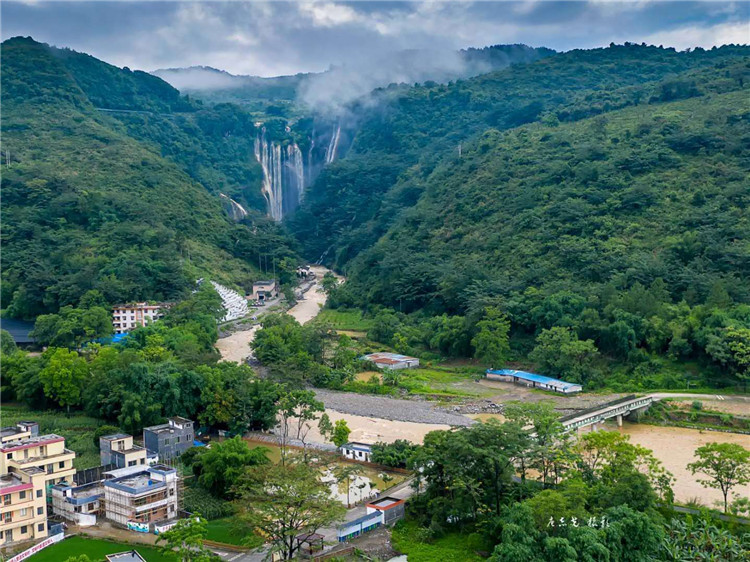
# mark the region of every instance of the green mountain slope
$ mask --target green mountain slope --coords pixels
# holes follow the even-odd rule
[[[2,43],[3,112],[2,117],[3,145],[3,256],[2,287],[3,305],[12,316],[31,317],[77,301],[87,289],[98,288],[109,301],[137,299],[172,299],[190,288],[196,277],[206,275],[229,282],[247,282],[259,274],[248,264],[257,263],[258,252],[290,253],[276,227],[259,218],[253,232],[248,226],[232,224],[226,217],[219,200],[174,163],[162,157],[158,150],[129,136],[125,128],[111,116],[95,108],[107,102],[116,107],[136,107],[145,111],[183,109],[191,102],[181,100],[174,89],[158,79],[145,74],[139,78],[84,55],[65,53],[29,39],[17,38]]]
[[[750,302],[750,191],[748,181],[750,162],[750,111],[747,87],[738,91],[666,104],[635,107],[557,127],[537,124],[506,132],[491,130],[427,176],[423,193],[417,204],[400,218],[372,250],[356,260],[350,271],[353,286],[362,288],[371,300],[410,310],[425,306],[455,313],[467,310],[466,292],[491,288],[492,294],[505,296],[531,288],[580,291],[610,283],[625,287],[662,278],[675,300],[704,301],[714,283],[721,282],[737,302]]]
[[[427,84],[419,87],[395,86],[375,92],[372,97],[380,102],[362,111],[354,143],[346,159],[326,170],[306,195],[305,202],[290,222],[290,226],[302,243],[306,255],[313,259],[325,254],[327,262],[342,268],[363,249],[376,242],[403,208],[408,208],[418,200],[426,179],[440,160],[448,154],[457,155],[461,145],[488,128],[507,129],[553,116],[562,121],[579,119],[621,107],[645,102],[652,97],[669,99],[700,94],[701,77],[691,76],[682,81],[677,77],[724,65],[749,55],[746,47],[725,47],[710,51],[676,52],[672,49],[627,45],[586,51],[573,51],[550,56],[539,61],[445,85]]]

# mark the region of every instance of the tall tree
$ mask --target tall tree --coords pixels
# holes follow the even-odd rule
[[[66,409],[68,417],[70,414],[70,407],[79,405],[81,401],[82,389],[90,373],[86,360],[79,356],[77,352],[61,348],[50,348],[45,354],[48,358],[47,365],[39,372],[39,378],[42,383],[45,395]]]
[[[207,534],[207,521],[198,514],[194,514],[189,518],[179,520],[172,528],[158,535],[156,543],[165,543],[160,549],[167,556],[177,556],[178,562],[217,562],[222,559],[210,551],[202,544]]]
[[[475,350],[475,357],[491,367],[500,367],[507,361],[510,351],[509,338],[510,322],[498,308],[491,307],[486,309],[484,318],[477,324],[478,332],[474,337],[471,342]]]
[[[331,525],[342,518],[345,512],[344,506],[331,497],[329,486],[321,482],[319,469],[302,463],[288,463],[284,465],[268,465],[247,472],[236,489],[241,498],[236,502],[239,513],[239,521],[252,532],[270,543],[274,552],[278,552],[285,560],[294,559],[299,547],[297,535],[314,533],[322,528]]]
[[[694,474],[698,472],[705,474],[708,478],[698,480],[702,486],[719,489],[723,496],[724,511],[726,514],[728,507],[728,495],[732,489],[750,482],[750,452],[739,444],[727,443],[709,443],[695,450],[695,456],[699,459],[688,465],[688,469]]]

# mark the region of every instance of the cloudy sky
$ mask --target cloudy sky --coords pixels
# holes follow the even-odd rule
[[[26,35],[54,45],[83,51],[116,65],[146,70],[197,65],[213,66],[236,74],[275,75],[324,70],[332,64],[354,65],[377,54],[412,48],[458,48],[504,43],[523,43],[563,50],[604,46],[612,42],[644,42],[682,49],[697,46],[709,47],[729,43],[750,43],[750,2],[672,2],[649,0],[618,2],[607,0],[560,2],[537,0],[518,2],[463,1],[391,2],[155,2],[116,1],[104,2],[2,1],[2,38]]]

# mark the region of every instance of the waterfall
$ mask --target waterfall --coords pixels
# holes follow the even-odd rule
[[[256,160],[260,163],[263,173],[262,193],[266,201],[269,215],[275,220],[280,221],[283,216],[283,195],[281,145],[277,143],[267,141],[265,134],[265,128],[262,132],[255,140],[254,149]]]
[[[341,130],[341,126],[339,121],[335,127],[332,134],[326,154],[326,158],[325,160],[326,164],[331,163],[335,160],[337,150],[340,138]]]
[[[290,183],[294,188],[292,192],[296,191],[296,206],[301,202],[303,193],[306,186],[305,179],[305,172],[302,153],[296,142],[287,146],[287,158],[286,162],[291,174]]]
[[[262,193],[267,205],[268,213],[274,220],[281,221],[285,215],[295,210],[301,203],[305,189],[313,183],[323,166],[334,161],[338,155],[341,138],[341,124],[338,120],[332,129],[330,138],[317,138],[314,128],[309,138],[309,144],[304,155],[297,142],[284,142],[268,139],[265,127],[261,127],[261,131],[255,139],[254,146],[254,154],[263,171]],[[287,133],[292,131],[287,126]]]
[[[247,211],[241,204],[224,194],[220,192],[220,197],[227,201],[229,207],[228,211],[232,219],[237,222],[241,220],[248,215]]]

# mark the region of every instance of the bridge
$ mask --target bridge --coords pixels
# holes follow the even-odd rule
[[[659,400],[653,396],[636,397],[635,395],[631,395],[590,408],[563,417],[559,420],[563,425],[566,431],[576,430],[588,426],[603,422],[608,419],[616,418],[619,426],[622,426],[622,417],[630,414],[635,411],[644,412],[653,402]]]

